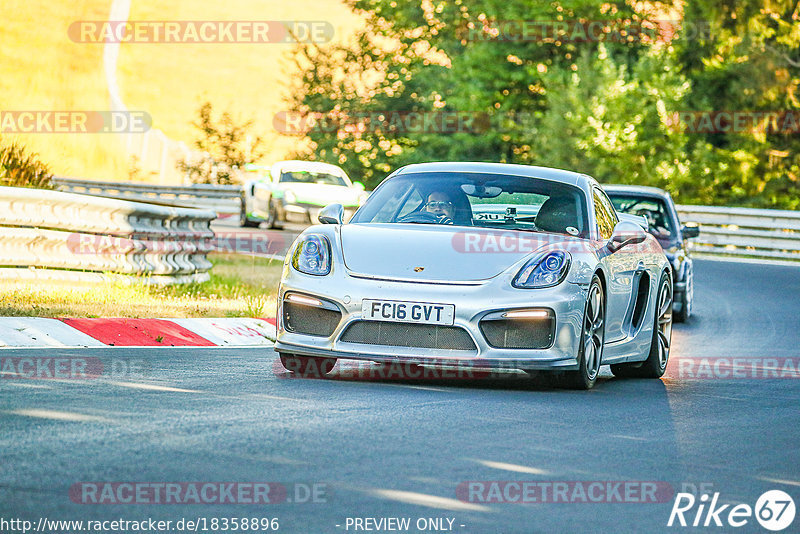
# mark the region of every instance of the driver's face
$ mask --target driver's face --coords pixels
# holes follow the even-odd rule
[[[429,195],[425,208],[427,212],[440,216],[445,216],[453,219],[454,212],[454,208],[452,203],[446,195],[438,192],[435,192]]]

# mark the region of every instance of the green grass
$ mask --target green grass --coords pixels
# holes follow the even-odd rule
[[[214,264],[209,281],[203,283],[158,287],[143,284],[133,285],[112,282],[82,287],[35,284],[0,284],[0,316],[67,317],[275,317],[276,296],[282,268],[282,261],[236,255],[213,254],[208,257]]]
[[[44,0],[4,0],[2,28],[0,32],[0,109],[6,111],[41,110],[77,111],[109,109],[109,98],[106,88],[102,62],[102,46],[73,43],[66,33],[70,23],[77,20],[102,20],[108,17],[111,0],[84,0],[80,2],[63,2]],[[126,175],[127,157],[117,138],[109,134],[39,134],[2,135],[4,141],[18,140],[34,153],[38,153],[55,174],[97,178],[114,177],[121,178]]]
[[[117,72],[122,97],[129,110],[145,110],[152,116],[154,128],[162,129],[171,139],[192,144],[197,134],[191,124],[195,121],[199,105],[208,99],[216,112],[230,111],[235,117],[254,121],[253,135],[262,135],[267,152],[264,164],[283,159],[299,142],[299,138],[279,135],[272,126],[272,116],[286,107],[281,98],[289,92],[296,74],[288,60],[293,46],[286,44],[138,44],[122,43]],[[108,110],[110,105],[103,65],[103,44],[74,43],[66,31],[73,21],[107,21],[112,0],[83,0],[79,2],[63,2],[47,0],[4,0],[2,30],[0,34],[0,110]],[[339,0],[296,0],[286,3],[257,0],[174,0],[167,2],[141,1],[132,3],[129,20],[227,20],[234,21],[325,20],[334,25],[336,39],[345,39],[361,21]],[[103,180],[127,180],[132,166],[121,137],[111,134],[26,134],[13,137],[41,156],[55,174]],[[142,179],[157,180],[150,169],[142,167]],[[181,179],[177,172],[169,178],[174,184]]]

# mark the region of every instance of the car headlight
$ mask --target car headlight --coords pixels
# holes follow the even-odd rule
[[[370,194],[367,192],[363,192],[359,195],[358,200],[358,205],[359,207],[364,204],[369,197]]]
[[[549,253],[542,258],[533,258],[523,267],[514,279],[512,283],[513,287],[524,289],[544,288],[554,286],[559,284],[565,279],[568,272],[571,261],[570,255],[564,251],[554,251]]]
[[[322,276],[329,274],[331,269],[331,250],[329,241],[325,236],[312,234],[304,237],[299,241],[294,251],[292,258],[292,266],[298,271],[306,274]]]
[[[297,202],[297,199],[296,194],[289,190],[290,191],[286,191],[284,196],[286,203],[293,204]]]

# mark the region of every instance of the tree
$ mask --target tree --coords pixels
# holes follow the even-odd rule
[[[198,109],[199,121],[192,124],[201,131],[201,137],[193,143],[204,155],[199,159],[179,161],[178,168],[185,173],[191,182],[196,183],[229,185],[236,182],[236,172],[247,164],[254,162],[264,154],[259,150],[263,138],[248,134],[252,121],[237,123],[228,112],[222,112],[220,119],[214,120],[211,102],[206,102]]]
[[[800,4],[784,0],[765,2],[758,0],[729,1],[704,0],[686,3],[684,22],[687,26],[706,27],[695,39],[681,40],[676,48],[683,73],[691,83],[684,102],[684,109],[699,111],[715,110],[773,114],[782,117],[783,123],[765,118],[757,124],[727,131],[689,133],[687,147],[692,159],[692,175],[706,187],[697,193],[698,200],[713,203],[796,209],[800,208],[800,125],[792,130],[794,121],[785,122],[787,118],[800,119]]]
[[[535,3],[524,0],[397,2],[393,0],[350,0],[351,7],[366,18],[365,28],[350,45],[302,46],[297,57],[304,76],[290,98],[290,108],[301,114],[318,113],[335,119],[403,113],[467,113],[479,118],[483,128],[442,132],[396,128],[389,123],[361,120],[342,128],[309,130],[310,148],[295,156],[337,163],[372,187],[391,170],[407,163],[442,160],[492,161],[557,166],[583,171],[603,181],[656,185],[670,190],[684,203],[725,204],[793,208],[800,207],[798,131],[695,132],[684,123],[681,112],[741,110],[798,111],[800,29],[798,9],[786,2],[700,0],[692,3],[575,0]],[[533,21],[551,30],[564,22],[568,29],[544,37],[510,38],[508,22]],[[575,37],[577,31],[598,20],[606,33],[583,39]],[[678,30],[674,36],[664,32],[664,22]]]

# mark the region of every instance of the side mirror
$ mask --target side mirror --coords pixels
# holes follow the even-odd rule
[[[700,230],[699,226],[695,223],[688,223],[681,228],[681,234],[683,238],[695,238],[699,236]]]
[[[645,231],[640,225],[628,220],[621,220],[615,227],[612,235],[607,244],[608,249],[614,252],[629,244],[636,244],[641,243],[646,240],[648,234]]]
[[[337,203],[329,204],[320,211],[318,217],[319,222],[323,224],[336,224],[340,225],[343,224],[344,214],[344,209],[342,205]]]
[[[355,181],[354,183],[353,181],[353,186],[357,189],[364,191],[365,189],[365,187],[363,183],[359,181]]]
[[[618,217],[620,221],[626,221],[631,222],[637,224],[642,227],[645,231],[649,231],[649,224],[648,219],[644,216],[637,215],[626,213],[618,213]]]

